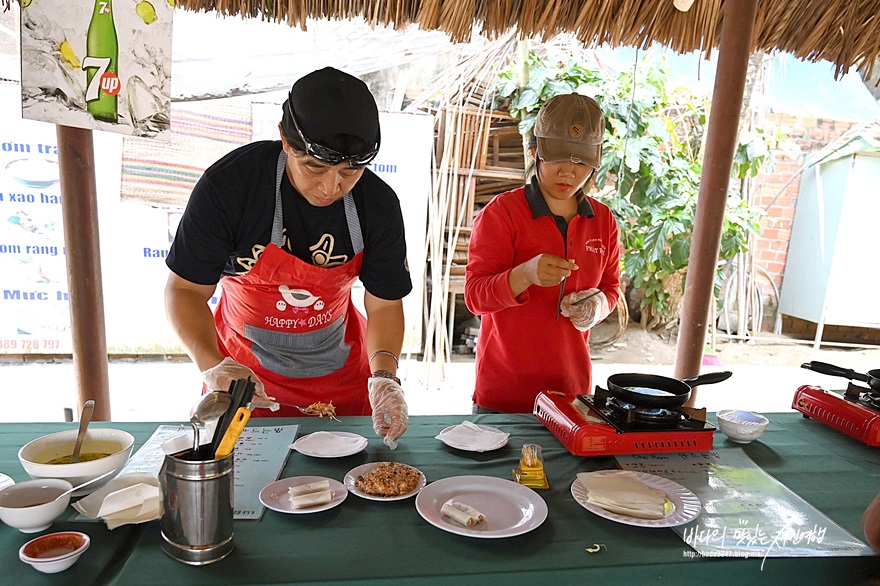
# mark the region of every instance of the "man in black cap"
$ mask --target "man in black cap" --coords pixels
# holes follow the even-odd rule
[[[332,403],[337,415],[373,415],[374,429],[392,449],[407,426],[407,408],[396,372],[404,331],[402,298],[413,289],[407,268],[403,220],[398,198],[388,185],[367,168],[380,148],[379,110],[367,86],[355,77],[330,67],[307,74],[294,84],[281,110],[280,141],[259,141],[234,150],[207,169],[193,190],[166,261],[171,270],[165,290],[166,312],[189,356],[200,369],[207,389],[226,391],[233,380],[250,377],[258,383],[255,407],[271,407],[276,416],[301,416],[292,405],[304,407],[317,403]],[[359,277],[365,288],[366,320],[351,301],[351,287]],[[213,317],[208,304],[219,281],[223,291]]]

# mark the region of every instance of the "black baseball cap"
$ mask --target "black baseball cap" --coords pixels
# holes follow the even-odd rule
[[[323,161],[334,164],[345,160],[354,166],[364,164],[373,158],[378,151],[380,140],[378,109],[374,98],[366,84],[358,78],[331,67],[327,67],[308,74],[294,83],[283,108],[282,125],[286,136],[300,139],[304,144],[294,146],[303,148],[307,153]]]

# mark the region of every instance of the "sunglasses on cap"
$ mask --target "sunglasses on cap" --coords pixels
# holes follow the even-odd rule
[[[595,170],[595,168],[589,163],[573,155],[568,158],[549,160],[542,157],[539,157],[542,162],[547,163],[557,163],[570,162],[574,164],[589,166]]]
[[[365,153],[350,155],[343,154],[335,150],[313,142],[306,137],[299,126],[295,115],[291,106],[291,100],[289,95],[287,102],[287,107],[295,129],[299,137],[305,146],[308,155],[323,163],[330,165],[335,165],[346,162],[353,168],[363,167],[370,163],[378,154],[379,147],[378,136],[375,147],[371,150]]]

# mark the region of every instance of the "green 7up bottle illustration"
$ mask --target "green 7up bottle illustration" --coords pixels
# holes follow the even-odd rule
[[[87,72],[87,84],[85,96],[88,111],[97,119],[115,123],[118,121],[117,96],[122,86],[118,75],[118,41],[113,17],[111,0],[96,0],[87,35],[87,54],[82,63],[82,68]]]

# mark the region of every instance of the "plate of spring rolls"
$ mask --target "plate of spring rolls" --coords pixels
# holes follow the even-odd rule
[[[296,514],[305,514],[319,512],[336,507],[346,499],[348,492],[344,484],[333,479],[317,476],[298,476],[278,480],[264,487],[259,494],[260,501],[268,508],[281,513]]]

